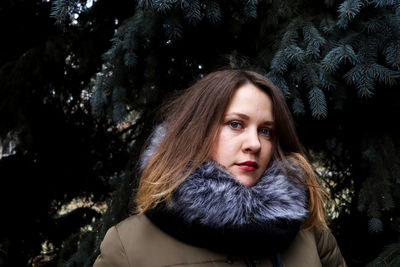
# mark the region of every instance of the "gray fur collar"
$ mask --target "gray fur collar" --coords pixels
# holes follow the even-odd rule
[[[146,215],[157,226],[165,232],[186,243],[234,255],[265,255],[266,251],[278,251],[288,246],[297,233],[301,223],[308,217],[308,197],[306,188],[285,175],[282,169],[286,168],[282,162],[275,162],[266,170],[257,184],[249,188],[243,185],[237,180],[222,166],[212,160],[204,163],[200,166],[181,184],[174,191],[169,201],[161,204],[153,209],[146,211]],[[162,141],[166,132],[166,127],[162,125],[156,128],[147,148],[142,155],[140,163],[141,171],[145,167],[151,156]],[[292,166],[300,171],[300,167]]]
[[[167,130],[165,125],[161,124],[156,127],[151,136],[149,140],[149,142],[146,148],[142,153],[140,157],[139,164],[139,171],[143,171],[145,167],[154,153],[157,148],[161,143],[165,136]]]
[[[243,185],[221,166],[217,163],[213,161],[208,161],[202,165],[185,180],[174,192],[171,201],[168,202],[166,208],[179,215],[188,224],[196,223],[214,228],[235,227],[251,224],[255,222],[261,224],[269,221],[286,220],[293,220],[302,221],[308,216],[307,203],[307,195],[305,187],[294,182],[283,174],[279,167],[279,163],[275,163],[266,170],[258,183],[252,187],[247,187]]]
[[[175,189],[170,200],[145,213],[147,217],[163,231],[183,242],[193,245],[232,255],[246,255],[257,258],[263,256],[267,252],[275,253],[287,247],[295,237],[301,224],[308,215],[307,206],[307,195],[304,187],[293,182],[282,173],[277,163],[274,164],[267,169],[258,183],[252,187],[248,188],[240,183],[228,172],[214,161],[207,161],[186,178],[182,184]]]
[[[308,197],[305,187],[296,183],[282,172],[284,164],[280,162],[275,162],[266,170],[257,184],[249,188],[237,181],[225,168],[214,161],[208,161],[203,164],[188,177],[175,191],[171,200],[165,208],[173,210],[177,213],[188,223],[194,222],[215,227],[222,227],[230,225],[244,225],[255,221],[259,223],[281,219],[303,221],[308,215],[307,205]],[[139,168],[143,170],[156,149],[162,141],[167,131],[165,124],[160,124],[154,130],[147,147],[141,156]]]

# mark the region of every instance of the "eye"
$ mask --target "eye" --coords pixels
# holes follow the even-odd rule
[[[266,136],[271,136],[272,132],[271,129],[265,128],[261,128],[260,130],[259,128],[259,133]]]
[[[237,121],[232,121],[228,122],[229,126],[234,129],[242,129],[243,127],[241,122]]]

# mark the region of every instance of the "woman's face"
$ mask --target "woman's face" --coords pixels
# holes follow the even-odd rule
[[[256,184],[267,167],[273,154],[273,149],[272,135],[274,123],[273,108],[271,98],[264,92],[252,84],[248,83],[243,85],[237,89],[224,114],[223,123],[220,127],[219,133],[213,147],[211,155],[212,158],[227,169],[240,182],[246,186],[250,187]]]

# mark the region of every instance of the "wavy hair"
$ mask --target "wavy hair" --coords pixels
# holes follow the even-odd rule
[[[254,72],[245,70],[223,70],[211,73],[198,81],[177,97],[167,102],[162,109],[163,119],[167,128],[163,139],[150,158],[142,172],[136,197],[137,211],[140,215],[148,210],[169,199],[172,193],[196,168],[209,159],[212,148],[217,136],[223,119],[224,113],[237,88],[247,83],[251,83],[268,94],[272,100],[274,121],[274,149],[272,161],[281,160],[285,165],[291,177],[295,177],[296,181],[309,189],[309,200],[308,207],[310,215],[304,226],[309,227],[326,228],[327,224],[325,219],[324,200],[326,195],[324,190],[318,183],[316,174],[308,160],[296,134],[293,119],[282,94],[268,78]],[[301,178],[293,167],[293,162],[305,171]]]

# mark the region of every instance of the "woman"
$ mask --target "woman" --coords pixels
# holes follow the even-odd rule
[[[166,105],[163,111],[166,115],[161,126],[157,127],[142,157],[142,173],[136,197],[138,213],[108,230],[101,246],[101,252],[94,266],[284,266],[346,266],[337,245],[326,224],[323,206],[323,192],[296,136],[293,122],[282,95],[268,79],[254,72],[239,70],[225,70],[209,74]]]

